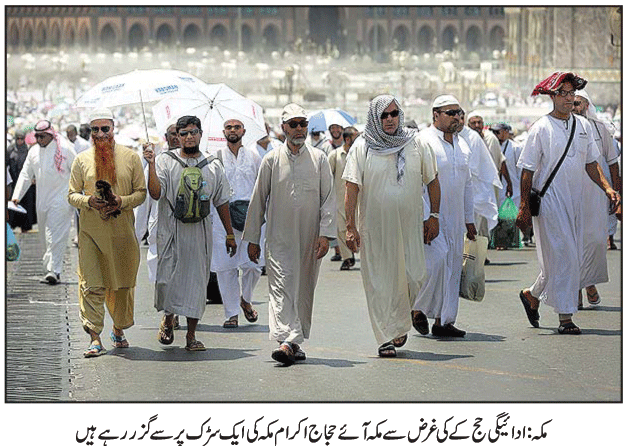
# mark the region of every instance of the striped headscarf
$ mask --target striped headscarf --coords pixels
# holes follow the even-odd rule
[[[396,166],[397,168],[397,181],[401,184],[405,169],[405,165],[404,146],[412,140],[416,134],[416,130],[404,127],[405,118],[399,102],[396,98],[390,95],[379,95],[370,102],[367,122],[365,127],[364,136],[367,148],[371,149],[373,154],[384,155],[397,154]],[[391,135],[384,132],[381,120],[381,115],[384,111],[393,102],[395,102],[399,111],[399,121],[398,128],[395,134]]]
[[[62,154],[60,138],[58,134],[54,129],[51,122],[47,120],[41,120],[34,126],[35,133],[47,133],[51,135],[54,139],[56,143],[56,149],[54,157],[54,163],[56,168],[59,173],[63,173],[64,171],[62,164],[66,157]]]

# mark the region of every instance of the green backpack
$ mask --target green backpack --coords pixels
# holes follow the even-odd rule
[[[170,151],[164,152],[182,165],[183,169],[178,188],[175,201],[175,207],[170,204],[175,218],[185,223],[196,223],[201,221],[210,214],[210,200],[204,189],[205,184],[201,169],[211,161],[210,159],[204,159],[195,166],[189,166],[174,154]]]

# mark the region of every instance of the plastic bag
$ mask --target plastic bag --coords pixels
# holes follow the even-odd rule
[[[518,213],[518,209],[512,199],[508,197],[504,200],[499,209],[497,226],[492,230],[490,244],[490,248],[517,248],[522,247],[520,230],[516,225],[516,220]]]
[[[7,222],[6,249],[6,257],[7,261],[17,261],[20,256],[20,249],[16,238],[10,225]]]
[[[482,236],[477,235],[475,241],[470,240],[464,236],[464,247],[463,262],[459,293],[460,297],[473,301],[479,302],[483,300],[485,293],[485,270],[484,266],[487,253],[487,238]]]

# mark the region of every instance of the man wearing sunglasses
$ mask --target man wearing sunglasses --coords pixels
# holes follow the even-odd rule
[[[617,229],[617,219],[613,212],[609,215],[608,203],[602,191],[594,186],[588,176],[584,177],[585,183],[582,200],[583,228],[583,258],[581,287],[585,289],[588,302],[592,305],[600,305],[601,299],[595,284],[608,282],[608,273],[606,252],[608,244],[613,244],[613,235]],[[574,103],[574,113],[588,119],[599,154],[598,162],[601,169],[614,190],[621,193],[621,181],[618,162],[619,156],[607,127],[596,115],[596,109],[585,89],[576,92]],[[583,307],[582,292],[579,290],[579,309]]]
[[[72,148],[65,145],[49,121],[41,120],[35,126],[35,136],[37,143],[31,147],[15,184],[12,200],[16,205],[34,182],[36,186],[36,206],[38,227],[40,240],[45,249],[43,260],[45,272],[45,281],[51,285],[57,284],[60,280],[65,252],[71,226],[72,209],[67,202],[66,198],[72,163],[76,155]]]
[[[84,353],[84,357],[96,357],[105,353],[100,336],[104,326],[105,305],[113,321],[110,338],[115,348],[125,348],[129,346],[123,331],[134,324],[134,291],[140,258],[139,246],[135,234],[133,209],[142,203],[146,196],[145,178],[140,158],[134,151],[115,143],[113,114],[108,108],[92,111],[90,118],[93,147],[77,155],[72,167],[68,198],[69,203],[80,211],[78,290],[81,324],[91,338],[91,343]],[[110,199],[104,199],[96,189],[97,180],[106,181],[110,186]]]
[[[379,95],[370,102],[364,135],[357,139],[349,151],[342,178],[346,181],[345,206],[347,247],[353,252],[361,251],[361,273],[372,327],[378,346],[378,355],[385,358],[397,356],[396,348],[405,346],[411,326],[410,312],[417,294],[425,278],[425,259],[424,244],[430,243],[437,237],[439,228],[440,193],[435,156],[429,147],[421,147],[415,141],[416,131],[406,128],[404,114],[397,99],[390,95]],[[431,213],[423,222],[423,185],[427,187]],[[359,196],[359,220],[356,224],[356,211]]]
[[[286,137],[286,141],[264,156],[250,202],[242,239],[249,242],[248,250],[249,260],[257,262],[261,252],[260,242],[261,230],[266,214],[266,267],[269,284],[269,338],[278,342],[279,347],[272,352],[272,359],[287,365],[307,358],[300,345],[309,337],[310,333],[314,294],[321,260],[329,250],[329,241],[336,238],[335,197],[332,185],[333,180],[326,154],[306,143],[308,122],[305,110],[299,105],[292,103],[285,106],[282,113],[282,129]]]
[[[412,324],[419,333],[425,335],[429,333],[428,317],[435,319],[430,333],[436,337],[464,337],[466,332],[455,327],[459,304],[459,289],[462,267],[465,234],[469,240],[475,240],[476,230],[474,222],[472,174],[470,167],[471,150],[465,140],[458,135],[464,113],[456,97],[449,95],[441,95],[434,99],[432,106],[433,123],[418,136],[417,142],[420,146],[427,147],[435,154],[441,193],[439,207],[439,223],[441,236],[425,247],[426,266],[427,276],[419,292],[412,310]],[[436,209],[431,205],[432,212]],[[426,206],[428,212],[430,207]]]
[[[541,302],[551,306],[558,315],[559,321],[558,334],[581,335],[581,330],[571,319],[578,310],[578,293],[582,286],[583,258],[583,241],[582,194],[585,174],[604,191],[610,203],[611,209],[617,208],[621,197],[612,189],[598,165],[599,152],[596,146],[591,125],[586,119],[572,114],[576,92],[584,88],[588,81],[570,72],[555,72],[535,87],[532,95],[544,94],[550,96],[553,103],[553,110],[532,125],[517,165],[522,168],[521,183],[521,202],[516,224],[523,231],[533,225],[535,232],[540,272],[533,285],[520,291],[519,296],[530,324],[534,327],[539,327],[539,306]],[[545,183],[560,160],[564,160],[542,198],[538,216],[532,218],[529,202],[531,188],[542,191]],[[565,154],[566,146],[570,147]]]

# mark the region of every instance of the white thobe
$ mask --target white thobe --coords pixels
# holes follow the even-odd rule
[[[183,167],[164,152],[156,157],[156,171],[161,189],[161,195],[158,202],[157,243],[158,257],[155,293],[155,309],[200,320],[205,310],[207,285],[209,280],[212,249],[212,220],[210,215],[198,223],[184,223],[174,217],[172,209],[175,205],[175,200]],[[204,190],[215,208],[229,201],[230,188],[222,164],[215,159],[202,168],[202,175],[205,183]],[[199,158],[187,158],[181,159],[191,166],[196,165],[205,158],[202,154]],[[180,157],[180,148],[170,151]]]
[[[73,143],[73,147],[76,154],[80,153],[90,148],[92,144],[92,143],[79,136],[76,136],[76,140]]]
[[[472,178],[474,213],[474,221],[478,230],[480,235],[489,236],[489,232],[495,227],[498,222],[498,207],[496,197],[496,189],[502,189],[502,184],[499,177],[499,170],[496,166],[484,141],[477,132],[465,126],[459,134],[467,143],[470,151],[469,166]]]
[[[241,295],[246,302],[251,302],[253,291],[260,277],[263,258],[256,264],[250,261],[248,257],[248,242],[242,240],[242,232],[235,229],[233,230],[237,247],[236,255],[230,257],[225,247],[226,232],[222,222],[218,219],[213,225],[213,244],[211,270],[217,273],[218,284],[224,307],[226,319],[238,314],[240,309],[240,301]],[[237,157],[226,147],[217,149],[216,156],[222,161],[231,191],[230,202],[241,200],[250,200],[261,163],[261,158],[255,150],[240,146]],[[241,284],[238,277],[239,268],[242,273]]]
[[[423,238],[423,223],[422,194],[423,184],[428,184],[435,179],[437,173],[435,155],[429,146],[410,141],[404,146],[405,170],[401,183],[397,181],[396,152],[385,155],[368,148],[364,138],[358,138],[350,149],[342,179],[359,185],[359,218],[358,227],[361,243],[361,272],[372,327],[378,345],[406,334],[411,328],[411,310],[415,299],[425,279],[425,258]]]
[[[599,153],[592,136],[590,124],[585,118],[576,116],[577,124],[574,138],[565,159],[541,201],[540,214],[533,220],[540,273],[530,289],[531,294],[550,306],[559,314],[572,314],[578,311],[578,292],[580,288],[581,267],[583,260],[583,232],[582,199],[586,173],[585,168],[586,164],[598,160]],[[519,168],[526,169],[534,172],[532,187],[541,190],[563,153],[569,138],[573,115],[566,121],[546,115],[534,123],[530,130],[518,163]]]
[[[298,154],[293,154],[285,144],[279,144],[263,158],[255,187],[252,195],[242,239],[255,244],[260,243],[262,225],[266,214],[266,230],[265,257],[269,291],[269,338],[273,340],[300,343],[309,338],[314,295],[321,260],[316,260],[315,247],[319,235],[332,239],[336,237],[335,210],[335,197],[332,185],[332,176],[327,157],[322,151],[306,144],[300,148]]]
[[[440,235],[429,245],[425,245],[425,256],[427,263],[427,278],[414,304],[413,309],[421,311],[430,318],[441,318],[441,324],[454,323],[458,314],[459,298],[459,287],[461,275],[466,224],[474,222],[473,188],[470,167],[471,150],[465,140],[458,135],[454,135],[452,145],[444,139],[444,134],[432,125],[417,136],[417,143],[423,146],[428,146],[435,153],[441,192],[439,217]],[[428,213],[430,206],[429,198],[425,195],[425,207]]]
[[[346,165],[347,153],[344,149],[344,146],[341,146],[335,150],[331,151],[328,157],[333,176],[333,185],[336,196],[336,204],[337,210],[336,214],[338,247],[341,255],[344,260],[354,257],[353,253],[349,250],[346,244],[346,223],[345,202],[346,184],[342,177]]]
[[[68,190],[71,167],[76,155],[73,149],[67,145],[61,144],[61,153],[64,158],[61,164],[61,172],[58,171],[54,161],[57,145],[56,140],[52,140],[46,147],[41,147],[38,143],[31,147],[16,182],[12,198],[21,200],[31,185],[36,183],[36,207],[40,241],[45,248],[45,252],[43,256],[43,264],[46,271],[51,271],[59,275],[62,271],[63,259],[71,226],[73,210],[67,199]]]
[[[146,200],[140,205],[134,208],[135,220],[135,232],[137,240],[141,242],[146,232],[148,233],[147,241],[148,243],[148,251],[146,255],[146,263],[148,271],[148,280],[153,284],[156,280],[156,274],[158,257],[157,252],[157,235],[158,205],[157,200],[152,199],[148,193]],[[146,180],[146,185],[149,178],[149,165],[144,166],[144,173]]]
[[[581,288],[600,283],[608,282],[607,252],[608,222],[608,200],[604,192],[590,179],[588,175],[583,175],[585,185],[583,190],[582,215],[584,219],[583,226],[583,259],[581,277]],[[617,161],[619,157],[612,143],[612,139],[606,127],[602,122],[590,119],[590,128],[599,153],[598,162],[606,178],[610,179],[609,166]]]
[[[506,159],[506,165],[511,181],[513,191],[512,200],[518,209],[520,205],[521,193],[520,187],[521,173],[522,171],[516,166],[523,146],[510,139],[508,139],[501,144],[501,150]],[[503,186],[502,191],[499,195],[498,205],[500,206],[506,198],[507,180],[503,177],[502,180]]]

